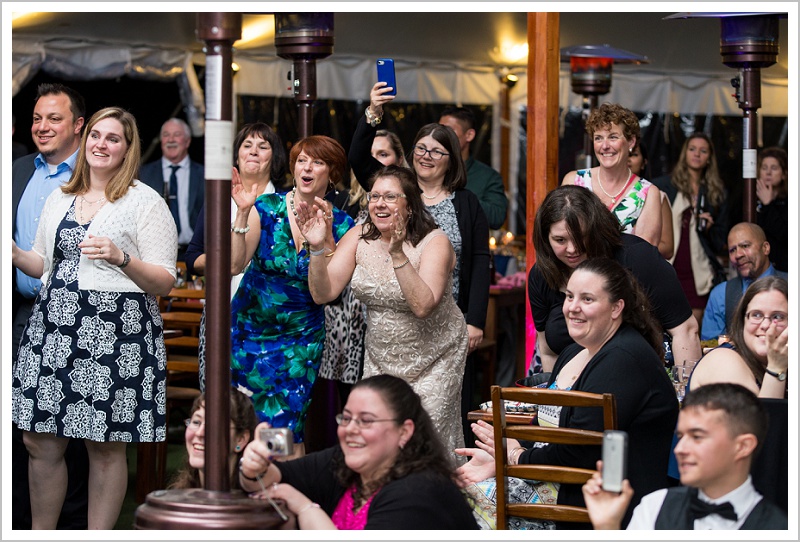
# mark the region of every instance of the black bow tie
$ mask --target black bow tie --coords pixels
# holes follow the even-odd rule
[[[692,499],[690,505],[690,512],[694,520],[695,519],[699,519],[712,514],[717,514],[724,518],[735,521],[739,518],[730,502],[726,502],[718,504],[709,503],[701,500],[695,495]]]

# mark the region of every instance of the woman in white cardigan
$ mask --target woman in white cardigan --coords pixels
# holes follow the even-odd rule
[[[136,180],[141,148],[135,118],[123,109],[112,107],[99,110],[90,120],[83,135],[74,173],[69,182],[49,195],[42,212],[33,249],[26,252],[13,245],[12,264],[30,276],[41,277],[43,283],[21,341],[18,359],[13,369],[12,413],[14,422],[24,431],[23,438],[30,455],[29,478],[33,529],[54,529],[66,494],[67,472],[63,457],[69,438],[84,438],[90,461],[88,529],[113,529],[119,514],[127,486],[126,442],[153,442],[165,440],[166,355],[163,339],[163,325],[155,296],[167,294],[174,283],[177,248],[177,231],[167,204],[154,190]]]

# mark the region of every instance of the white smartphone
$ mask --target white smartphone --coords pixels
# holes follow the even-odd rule
[[[622,481],[627,477],[627,456],[628,434],[623,431],[609,430],[604,432],[602,451],[602,457],[603,467],[602,471],[603,489],[606,491],[618,493],[622,491]]]

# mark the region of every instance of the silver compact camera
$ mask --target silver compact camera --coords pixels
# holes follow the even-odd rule
[[[293,451],[293,435],[290,429],[286,428],[265,428],[261,429],[259,437],[261,441],[265,443],[272,456],[284,457],[292,455]]]

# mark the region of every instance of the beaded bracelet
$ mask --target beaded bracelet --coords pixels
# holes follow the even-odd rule
[[[399,269],[403,267],[409,263],[409,259],[407,258],[404,262],[398,265],[392,267],[396,270]]]
[[[234,233],[241,234],[245,234],[249,232],[250,230],[250,225],[248,224],[245,228],[231,227],[231,231]]]
[[[310,503],[297,512],[296,516],[300,516],[302,513],[311,508],[321,508],[319,504],[315,502],[310,502]]]

